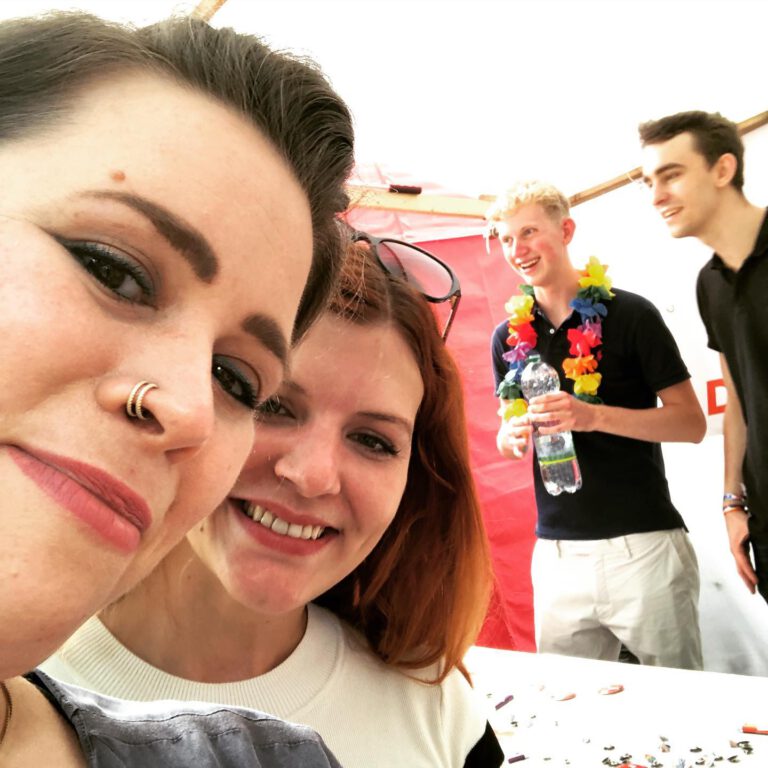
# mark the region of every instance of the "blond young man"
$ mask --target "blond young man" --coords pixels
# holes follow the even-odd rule
[[[529,450],[533,428],[545,433],[572,430],[583,482],[581,490],[554,496],[547,493],[534,461],[534,478],[537,506],[537,538],[532,565],[537,650],[616,661],[622,644],[644,664],[700,669],[702,664],[698,614],[699,579],[697,562],[681,517],[670,500],[659,443],[663,441],[700,441],[706,423],[675,342],[654,305],[638,295],[615,289],[586,326],[579,308],[589,314],[589,307],[571,306],[580,288],[580,273],[571,263],[567,250],[576,229],[565,197],[556,188],[540,182],[521,182],[499,197],[488,214],[492,234],[499,237],[506,260],[534,297],[525,348],[506,320],[497,326],[492,339],[492,360],[496,386],[519,370],[532,350],[560,373],[561,391],[531,399],[526,416],[503,417],[496,441],[501,455],[517,461]],[[573,395],[574,380],[565,376],[564,361],[580,357],[592,377],[592,395],[581,399]],[[597,343],[589,361],[589,349],[577,349],[588,332]]]
[[[719,352],[728,397],[724,417],[724,483],[723,510],[731,549],[739,575],[752,594],[757,589],[768,602],[768,452],[765,435],[768,428],[768,366],[765,359],[768,348],[768,218],[765,210],[749,202],[743,193],[744,173],[743,145],[736,125],[718,114],[694,111],[675,114],[640,125],[639,132],[644,151],[644,180],[653,192],[653,203],[675,238],[694,237],[714,250],[713,256],[700,271],[697,283],[698,308],[707,331],[709,347]]]

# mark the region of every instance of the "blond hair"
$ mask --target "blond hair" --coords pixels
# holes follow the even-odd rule
[[[496,228],[493,222],[500,221],[512,215],[523,206],[531,204],[537,204],[543,207],[549,216],[558,221],[569,216],[570,210],[569,202],[563,193],[551,184],[536,180],[527,180],[517,182],[503,193],[499,194],[485,215],[489,228],[489,237],[497,236]]]

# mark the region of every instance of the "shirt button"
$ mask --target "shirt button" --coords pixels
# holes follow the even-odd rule
[[[550,327],[549,332],[551,335],[555,333],[555,329]]]

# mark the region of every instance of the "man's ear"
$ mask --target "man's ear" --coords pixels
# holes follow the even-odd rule
[[[561,224],[563,235],[563,242],[565,246],[569,245],[574,236],[576,225],[574,219],[567,217],[563,219]]]
[[[713,167],[715,174],[715,183],[718,188],[724,188],[730,185],[736,173],[738,163],[735,155],[731,153],[725,153],[718,158]]]

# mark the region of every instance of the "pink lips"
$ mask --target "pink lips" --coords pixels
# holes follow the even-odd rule
[[[254,521],[245,514],[236,502],[230,502],[229,508],[237,523],[249,536],[264,546],[284,554],[300,556],[311,555],[324,549],[333,539],[336,534],[330,533],[322,538],[313,540],[297,539],[279,534]],[[271,504],[267,507],[286,522],[302,525],[322,525],[321,521],[301,515],[294,515],[283,507]]]
[[[124,483],[98,468],[64,457],[40,451],[31,452],[14,446],[6,446],[8,453],[22,472],[53,500],[91,528],[105,540],[122,552],[131,553],[137,549],[143,532],[152,524],[152,514],[146,501]]]

